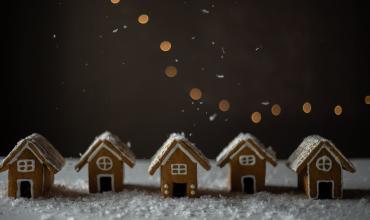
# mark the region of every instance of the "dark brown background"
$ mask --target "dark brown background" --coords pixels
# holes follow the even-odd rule
[[[241,131],[252,132],[267,145],[272,145],[280,158],[286,158],[298,145],[304,136],[317,133],[333,140],[344,153],[351,157],[370,157],[370,146],[368,142],[370,127],[370,105],[365,105],[364,97],[370,94],[369,49],[369,29],[366,20],[367,8],[353,1],[239,0],[194,1],[170,0],[123,0],[117,5],[112,5],[109,0],[40,0],[36,1],[11,1],[2,7],[2,45],[2,107],[1,126],[3,130],[0,140],[0,155],[6,155],[19,139],[33,132],[44,134],[65,156],[77,156],[86,149],[96,135],[107,129],[119,135],[123,140],[132,142],[134,152],[140,157],[149,158],[173,131],[184,131],[210,158],[214,158],[225,145]],[[197,102],[193,104],[187,93],[193,86],[203,90],[203,105]],[[269,106],[262,106],[263,101],[281,104],[283,111],[279,117],[272,117]],[[217,102],[224,97],[231,101],[231,110],[222,114],[217,108]],[[178,77],[168,79],[163,72],[165,67],[170,64],[178,66]],[[163,40],[170,40],[174,46],[170,52],[164,53],[159,50],[159,43]],[[261,111],[263,118],[261,123],[256,125],[251,122],[250,115],[254,111]],[[150,16],[150,22],[145,25],[137,24],[137,17],[144,12]],[[301,107],[305,101],[310,101],[314,109],[308,116],[302,112]],[[344,112],[339,118],[333,114],[333,107],[338,104],[342,105]],[[207,118],[217,112],[217,118],[212,122]],[[218,79],[215,74],[224,74],[226,78]],[[202,13],[202,9],[209,10],[209,14]],[[226,52],[222,60],[222,47]],[[117,28],[117,33],[111,33]]]

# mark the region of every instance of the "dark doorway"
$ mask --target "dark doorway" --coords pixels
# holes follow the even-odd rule
[[[243,181],[242,179],[243,185],[243,192],[249,194],[253,194],[255,190],[254,189],[254,178],[250,177],[243,177]]]
[[[332,196],[333,185],[332,182],[319,182],[318,187],[318,199],[332,199],[333,194]]]
[[[186,196],[187,186],[187,184],[185,183],[173,183],[173,196],[176,197],[182,197]]]
[[[21,181],[20,184],[20,197],[27,198],[31,198],[32,196],[31,189],[31,185],[30,181]]]
[[[100,192],[112,191],[112,177],[100,177]]]

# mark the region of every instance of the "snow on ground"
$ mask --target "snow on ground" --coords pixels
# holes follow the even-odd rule
[[[36,219],[82,219],[177,219],[289,219],[370,219],[370,160],[352,160],[358,171],[354,174],[344,173],[345,198],[341,200],[314,200],[306,198],[304,194],[294,189],[296,182],[296,177],[294,173],[287,169],[283,161],[274,169],[268,166],[267,183],[269,187],[269,192],[261,192],[254,195],[228,194],[225,189],[228,168],[221,169],[216,167],[214,161],[211,171],[207,172],[199,168],[199,186],[203,194],[200,198],[190,199],[186,198],[174,199],[163,199],[159,193],[159,175],[149,176],[146,171],[149,165],[149,160],[139,160],[134,169],[126,169],[126,189],[120,193],[87,194],[87,168],[83,169],[80,173],[76,173],[73,168],[78,160],[68,159],[66,165],[62,171],[56,175],[56,186],[47,198],[40,198],[32,200],[22,199],[11,199],[6,196],[7,179],[7,173],[0,174],[0,219],[25,219],[29,220]]]

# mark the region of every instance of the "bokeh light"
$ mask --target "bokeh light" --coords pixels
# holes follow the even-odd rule
[[[343,110],[341,106],[340,105],[336,105],[334,108],[334,111],[335,115],[340,116],[342,114]]]
[[[370,103],[370,95],[367,95],[365,98],[365,104],[369,105]]]
[[[113,4],[117,4],[121,1],[119,0],[111,0],[111,3]]]
[[[276,104],[274,104],[271,108],[271,113],[275,116],[276,116],[280,115],[281,111],[281,109],[280,105]]]
[[[262,116],[260,112],[253,112],[251,116],[251,119],[253,123],[257,123],[256,124],[261,122],[262,118]]]
[[[309,114],[311,112],[312,108],[311,104],[309,102],[305,102],[302,107],[302,109],[304,113]]]
[[[165,68],[165,72],[166,76],[171,78],[176,76],[177,74],[177,68],[174,66],[168,66]]]
[[[147,24],[149,21],[149,16],[147,14],[143,14],[138,17],[138,22],[141,24]]]
[[[230,107],[230,102],[228,100],[224,99],[223,99],[219,102],[218,106],[220,110],[220,111],[225,112],[229,111]]]
[[[162,41],[160,44],[160,49],[165,52],[169,52],[167,51],[171,50],[172,44],[171,46],[171,42],[167,41]]]
[[[192,99],[194,100],[198,100],[202,98],[202,91],[198,88],[193,88],[190,90],[190,94],[189,94]]]

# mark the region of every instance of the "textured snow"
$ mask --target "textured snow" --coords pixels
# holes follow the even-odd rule
[[[314,200],[306,198],[302,193],[293,189],[296,184],[296,178],[295,173],[287,168],[284,161],[279,161],[279,165],[275,169],[267,165],[267,183],[273,192],[263,192],[252,195],[234,194],[229,194],[225,192],[228,167],[218,168],[213,160],[211,170],[207,172],[199,168],[199,188],[206,195],[193,199],[184,198],[176,199],[163,199],[159,191],[159,175],[149,176],[146,171],[149,165],[149,160],[139,160],[133,169],[126,169],[125,183],[128,187],[121,193],[87,194],[87,169],[82,169],[80,173],[76,173],[73,168],[78,159],[67,159],[66,165],[56,176],[56,186],[51,193],[53,197],[30,200],[24,199],[11,199],[6,196],[6,173],[0,174],[0,218],[9,220],[18,219],[77,219],[81,220],[108,219],[253,219],[370,219],[370,160],[352,160],[358,169],[355,174],[344,173],[345,200]],[[281,190],[275,186],[285,186]],[[350,189],[363,189],[356,191]]]

